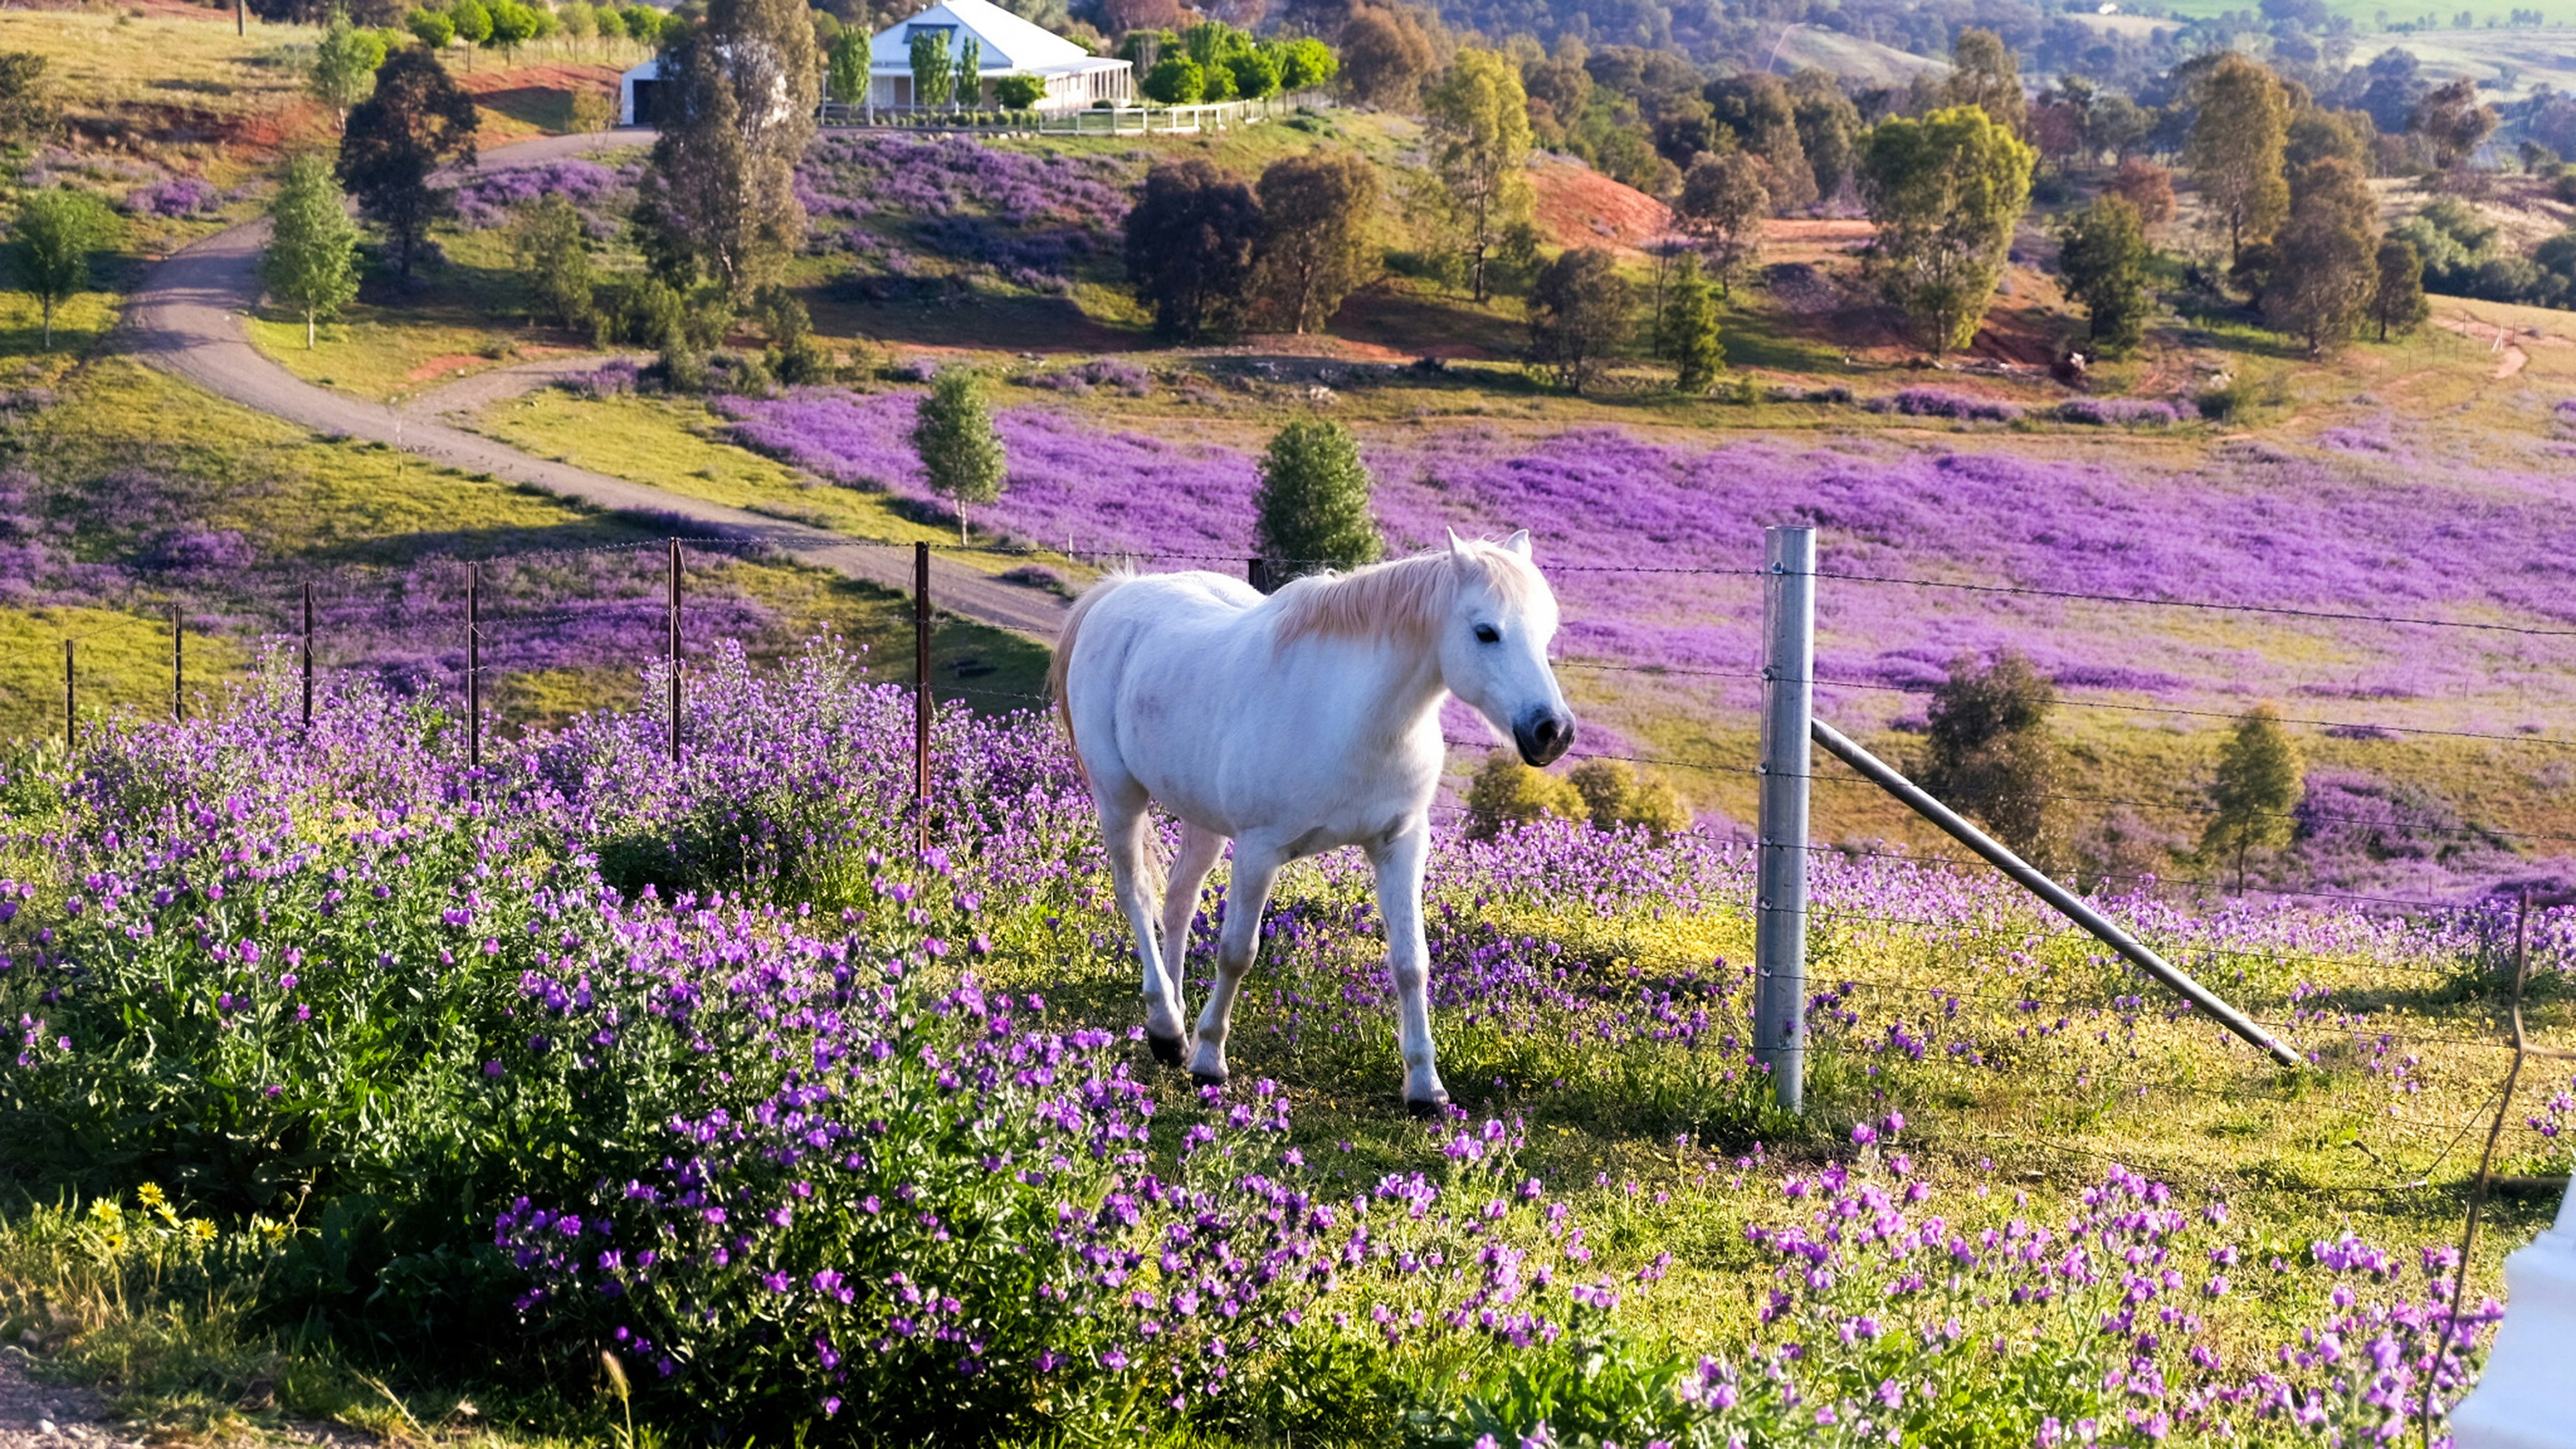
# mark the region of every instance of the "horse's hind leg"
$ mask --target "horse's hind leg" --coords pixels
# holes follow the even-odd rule
[[[1116,897],[1135,934],[1141,967],[1148,1042],[1158,1060],[1178,1066],[1184,1049],[1177,964],[1167,970],[1162,962],[1155,929],[1154,860],[1145,792],[1131,785],[1128,790],[1099,789],[1103,830]]]
[[[1149,1028],[1149,1040],[1159,1061],[1171,1066],[1182,1066],[1186,1044],[1179,1035],[1177,1008],[1185,996],[1185,967],[1193,921],[1206,877],[1225,845],[1226,837],[1184,821],[1179,848],[1166,881],[1160,936],[1162,972],[1176,1010],[1174,1030],[1168,1038]]]
[[[1288,857],[1274,846],[1237,839],[1231,883],[1221,923],[1216,976],[1198,1024],[1197,1039],[1190,1064],[1192,1075],[1203,1084],[1221,1084],[1228,1079],[1225,1051],[1233,999],[1254,958],[1262,918],[1274,880]]]

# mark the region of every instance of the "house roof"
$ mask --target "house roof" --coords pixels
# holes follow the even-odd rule
[[[1092,56],[1079,46],[986,0],[943,0],[879,33],[871,40],[871,69],[907,69],[910,37],[916,27],[954,27],[973,35],[980,44],[980,71],[1062,71],[1097,64]]]

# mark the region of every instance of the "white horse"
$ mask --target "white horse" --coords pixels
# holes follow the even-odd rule
[[[1255,954],[1260,919],[1277,873],[1290,861],[1344,845],[1361,846],[1373,865],[1399,1013],[1407,1108],[1435,1115],[1449,1100],[1436,1069],[1429,1026],[1421,897],[1428,846],[1428,811],[1446,758],[1438,713],[1451,693],[1469,703],[1534,766],[1554,761],[1571,745],[1576,725],[1545,657],[1559,613],[1523,530],[1502,545],[1449,538],[1449,548],[1336,575],[1301,578],[1266,598],[1240,580],[1208,572],[1111,576],[1084,593],[1069,614],[1051,670],[1051,689],[1099,810],[1118,902],[1137,936],[1148,1037],[1157,1058],[1211,1084],[1224,1082],[1231,1005]],[[1221,924],[1215,982],[1191,1042],[1185,1039],[1180,970],[1203,881],[1229,839],[1235,843],[1233,882]],[[1155,933],[1159,853],[1148,848],[1148,804],[1158,804],[1184,824]]]

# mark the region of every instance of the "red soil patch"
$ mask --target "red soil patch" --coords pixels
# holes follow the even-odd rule
[[[623,72],[620,68],[603,64],[567,63],[519,66],[511,69],[468,72],[459,70],[452,73],[461,88],[485,101],[507,91],[541,92],[614,91]]]
[[[1533,180],[1536,197],[1536,222],[1545,240],[1560,247],[1605,246],[1632,252],[1669,231],[1670,209],[1653,198],[1587,168],[1550,157],[1534,168]]]
[[[492,360],[475,354],[448,354],[432,358],[404,374],[407,382],[423,382],[485,364]]]

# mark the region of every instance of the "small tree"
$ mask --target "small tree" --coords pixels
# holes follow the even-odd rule
[[[1280,88],[1285,92],[1294,93],[1329,83],[1340,71],[1340,60],[1322,40],[1311,37],[1302,37],[1278,44]]]
[[[2289,211],[2289,197],[2283,169],[2289,111],[2288,98],[2278,78],[2258,62],[2233,52],[2224,53],[2202,81],[2200,109],[2184,151],[2184,164],[2193,171],[2212,225],[2229,237],[2231,266],[2239,260],[2246,245],[2269,239]]]
[[[502,51],[507,58],[515,59],[518,47],[540,35],[543,23],[532,8],[515,0],[488,0],[487,7],[491,20],[491,32],[484,44]]]
[[[343,133],[337,165],[339,180],[357,200],[361,213],[385,232],[399,272],[409,276],[430,223],[445,212],[450,194],[432,187],[429,179],[443,166],[473,161],[478,114],[472,100],[427,50],[406,48],[393,54],[378,71],[373,95],[352,109]]]
[[[33,143],[51,136],[60,123],[60,111],[45,80],[46,58],[31,52],[0,52],[0,144],[12,145]]]
[[[2328,159],[2300,169],[2295,181],[2289,219],[2275,238],[2276,263],[2262,282],[2259,300],[2266,322],[2277,330],[2304,339],[2312,352],[2323,353],[2351,339],[2366,317],[2377,275],[2378,232],[2375,200],[2357,169],[2341,159]]]
[[[1486,263],[1506,227],[1531,215],[1535,195],[1524,169],[1532,141],[1526,102],[1517,67],[1496,51],[1462,50],[1440,82],[1425,97],[1432,142],[1432,162],[1454,224],[1459,250],[1466,258],[1473,297],[1479,304],[1488,298]]]
[[[452,38],[463,43],[466,48],[467,68],[471,69],[474,49],[489,41],[494,29],[491,12],[481,0],[455,0],[447,12],[452,22]]]
[[[1191,156],[1154,166],[1124,224],[1127,267],[1140,299],[1154,306],[1157,330],[1166,336],[1187,341],[1234,324],[1253,276],[1255,246],[1261,234],[1261,214],[1251,191],[1242,181],[1203,157]]]
[[[590,318],[595,283],[587,226],[579,211],[561,195],[547,195],[522,210],[511,226],[513,258],[528,289],[533,311],[565,327],[580,326]]]
[[[953,503],[959,519],[961,547],[968,541],[968,506],[988,504],[999,498],[1008,468],[1006,450],[993,425],[979,375],[970,369],[952,368],[939,373],[920,405],[912,439],[932,491]]]
[[[93,253],[109,243],[117,232],[117,221],[104,204],[92,194],[63,186],[28,193],[20,202],[11,230],[9,250],[12,269],[23,287],[38,298],[41,307],[44,349],[50,350],[56,307],[89,285]]]
[[[2476,80],[2464,78],[2448,82],[2430,92],[2414,109],[2407,120],[2408,129],[2424,136],[2434,152],[2436,166],[2446,171],[2459,167],[2496,129],[2500,121],[2496,110],[2480,101]]]
[[[2132,157],[2121,162],[2105,186],[2106,192],[2127,201],[2137,210],[2142,228],[2151,229],[2171,221],[2177,213],[2177,203],[2170,169],[2142,158]]]
[[[978,108],[982,102],[981,58],[980,43],[973,35],[960,35],[953,67],[952,106],[964,108]]]
[[[2429,318],[2430,310],[2423,287],[2423,262],[2412,242],[2393,238],[2382,241],[2376,253],[2376,281],[2371,304],[2371,317],[2377,323],[2379,340],[2385,342],[2393,330],[2400,335],[2409,334]]]
[[[335,120],[344,125],[349,109],[365,97],[372,88],[375,70],[386,60],[386,43],[379,33],[354,27],[345,11],[335,8],[330,14],[322,37],[316,44],[307,90],[334,114]]]
[[[994,83],[994,95],[997,104],[1010,110],[1027,110],[1035,107],[1045,96],[1045,81],[1040,77],[1029,75],[1008,75],[997,78]]]
[[[627,36],[639,45],[650,49],[661,45],[666,30],[678,21],[676,15],[647,4],[624,5],[621,12]]]
[[[1676,365],[1676,389],[1687,395],[1703,395],[1725,366],[1716,302],[1694,254],[1681,255],[1656,321],[1656,351]]]
[[[1364,104],[1399,110],[1411,106],[1438,59],[1437,47],[1412,12],[1369,3],[1351,10],[1339,33],[1340,76],[1352,99]]]
[[[1369,225],[1377,199],[1376,169],[1357,152],[1342,152],[1286,157],[1266,167],[1257,185],[1262,231],[1257,254],[1262,289],[1271,309],[1301,334],[1326,324],[1370,269]]]
[[[2302,796],[2305,767],[2296,743],[2283,728],[2276,709],[2264,703],[2240,718],[2220,750],[2216,776],[2210,792],[2213,814],[2203,834],[2203,853],[2217,859],[2234,858],[2238,890],[2244,889],[2246,856],[2250,849],[2273,847],[2290,839],[2292,811]]]
[[[1955,661],[1927,711],[1927,749],[1918,777],[1925,790],[1980,822],[2010,848],[2044,869],[2054,849],[2057,823],[2053,798],[2057,752],[2047,726],[2057,698],[2053,685],[2016,652],[2006,651],[1985,667],[1965,657]]]
[[[1961,29],[1953,42],[1952,70],[1943,85],[1943,102],[1951,106],[1977,106],[2018,138],[2027,139],[2030,133],[2027,104],[2013,52],[1995,32],[1971,27]]]
[[[1276,434],[1259,466],[1260,484],[1256,499],[1255,547],[1269,569],[1273,587],[1295,577],[1328,569],[1343,570],[1374,562],[1381,556],[1382,544],[1371,510],[1373,483],[1351,431],[1337,422],[1310,419],[1291,422]]]
[[[853,105],[866,102],[870,80],[870,37],[863,29],[850,29],[835,37],[828,52],[827,88],[832,100]]]
[[[1171,106],[1195,104],[1201,100],[1205,87],[1205,71],[1187,55],[1175,52],[1165,54],[1138,83],[1139,93],[1147,100]]]
[[[2149,253],[2138,211],[2125,197],[2106,194],[2070,217],[2059,227],[2060,265],[2069,291],[2086,310],[2091,343],[2103,357],[2125,357],[2134,351],[2143,337],[2147,306],[2146,282]]]
[[[913,103],[916,108],[930,109],[944,106],[949,99],[953,82],[952,55],[945,31],[925,29],[911,33],[908,43],[908,58],[913,87]]]
[[[1916,324],[1928,349],[1936,354],[1970,343],[2000,280],[2014,229],[2027,204],[2034,152],[1977,106],[1933,111],[1919,122],[1900,117],[1882,122],[1870,133],[1859,168],[1861,190],[1878,233],[1868,262],[1887,298]]]
[[[308,351],[316,346],[317,320],[333,315],[357,294],[357,231],[346,212],[341,191],[328,158],[308,152],[290,159],[279,192],[268,207],[273,229],[261,263],[262,280],[271,294],[302,313],[306,323]]]
[[[1683,231],[1698,243],[1724,294],[1731,295],[1732,278],[1757,258],[1772,201],[1763,180],[1763,163],[1739,149],[1720,154],[1701,154],[1685,174],[1674,212]]]
[[[1579,395],[1595,376],[1627,328],[1634,301],[1630,284],[1618,274],[1613,256],[1605,249],[1588,247],[1566,251],[1541,272],[1530,297],[1529,323],[1534,359],[1553,370],[1561,383]]]
[[[446,49],[456,38],[455,21],[448,11],[414,10],[406,17],[405,24],[410,33],[426,47],[434,51]]]

